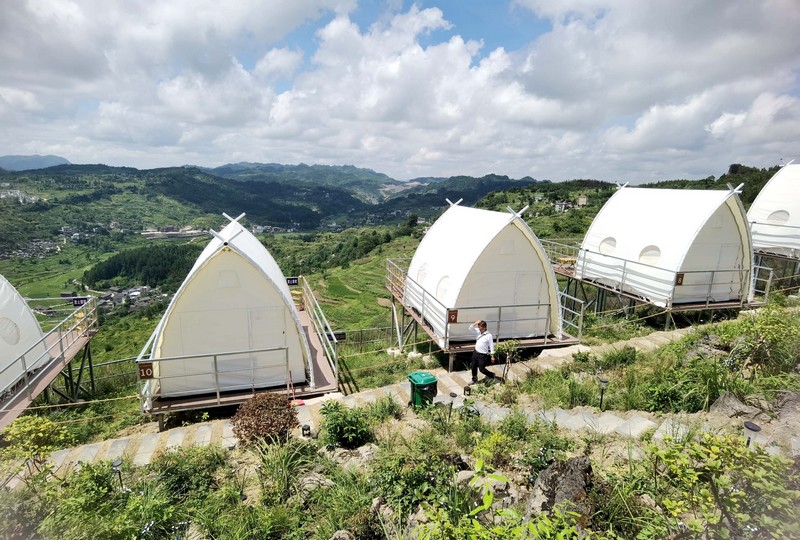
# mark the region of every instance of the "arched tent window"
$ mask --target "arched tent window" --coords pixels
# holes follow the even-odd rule
[[[653,266],[657,266],[660,260],[661,256],[661,251],[659,247],[655,245],[649,245],[642,249],[639,255],[639,262]]]
[[[600,242],[599,246],[599,250],[601,254],[606,255],[613,255],[615,251],[617,242],[614,237],[606,237]]]
[[[773,212],[768,216],[767,220],[769,223],[780,224],[784,224],[789,221],[790,215],[788,211],[784,210],[778,210]]]
[[[4,317],[0,317],[0,338],[9,345],[16,345],[20,339],[20,333],[18,325],[11,319]]]

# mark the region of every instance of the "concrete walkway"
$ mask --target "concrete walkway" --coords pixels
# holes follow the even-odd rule
[[[225,419],[185,426],[158,433],[151,433],[109,440],[54,452],[49,459],[54,469],[62,471],[80,464],[129,457],[137,467],[147,465],[155,455],[171,448],[216,445],[231,449],[238,444],[229,419]],[[681,415],[659,416],[644,412],[599,412],[594,408],[580,407],[569,411],[559,408],[543,410],[524,410],[529,420],[553,422],[563,429],[575,432],[583,431],[638,439],[647,432],[654,431],[654,440],[667,436],[680,437],[695,429],[709,429],[709,426],[694,426],[681,420]],[[570,361],[575,352],[585,351],[600,354],[629,345],[641,351],[649,351],[687,335],[692,329],[679,329],[606,345],[590,347],[582,345],[546,350],[537,358],[512,365],[506,377],[510,380],[521,380],[531,372],[555,369]],[[364,406],[386,395],[391,395],[400,403],[406,405],[410,400],[410,383],[406,381],[388,386],[368,390],[345,396],[339,392],[307,400],[297,408],[300,425],[308,425],[315,434],[322,422],[320,410],[327,400],[337,400],[349,406]],[[433,401],[448,404],[451,400],[455,409],[464,406],[464,389],[472,378],[468,371],[446,372],[443,368],[428,370],[438,378],[438,397]],[[492,403],[484,403],[477,398],[472,405],[475,411],[490,422],[498,421],[512,412],[511,408]],[[782,453],[781,447],[774,444],[771,436],[765,431],[753,439],[773,453]],[[782,442],[789,448],[791,456],[800,455],[800,437],[796,436]],[[20,482],[21,478],[14,478],[8,485],[12,488]],[[502,366],[493,366],[495,373],[500,374]]]

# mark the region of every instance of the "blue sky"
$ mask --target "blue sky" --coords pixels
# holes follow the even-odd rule
[[[474,1],[243,0],[223,3],[212,0],[24,0],[3,3],[0,29],[0,154],[57,154],[75,163],[103,163],[144,168],[188,164],[211,166],[240,161],[340,164],[368,167],[399,179],[429,176],[502,174],[556,180],[591,178],[635,183],[674,178],[703,178],[724,173],[731,162],[766,167],[800,156],[800,102],[798,95],[800,8],[795,0],[708,0],[701,3],[666,0],[550,0]]]

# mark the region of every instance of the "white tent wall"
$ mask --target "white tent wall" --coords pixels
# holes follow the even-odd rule
[[[800,164],[787,164],[774,175],[761,190],[749,210],[747,216],[751,226],[753,245],[754,250],[800,259]]]
[[[704,302],[708,299],[714,302],[737,300],[746,296],[750,265],[749,240],[741,237],[744,224],[737,222],[735,215],[744,215],[743,209],[735,208],[739,198],[730,197],[726,204],[721,205],[706,222],[695,238],[682,263],[679,272],[683,274],[682,285],[675,285],[672,303]]]
[[[50,359],[43,341],[43,333],[35,315],[18,292],[4,277],[0,274],[0,363],[0,393],[4,392],[19,381],[25,374],[26,369],[30,371]],[[24,363],[22,358],[24,354]]]
[[[579,279],[589,279],[642,297],[657,306],[666,307],[676,303],[703,301],[709,300],[709,285],[713,271],[714,284],[711,290],[711,302],[743,298],[747,291],[742,289],[742,279],[746,283],[751,271],[750,238],[743,208],[737,194],[733,191],[626,188],[619,189],[607,202],[595,218],[585,237],[575,265],[575,276]],[[675,285],[679,273],[683,273],[684,285]]]
[[[476,336],[468,330],[469,323],[479,319],[490,321],[504,320],[501,324],[489,322],[489,331],[499,338],[539,337],[549,333],[557,334],[559,330],[559,301],[553,283],[552,269],[547,260],[543,261],[541,252],[531,249],[531,239],[513,222],[501,230],[480,255],[467,276],[455,304],[455,308],[460,309],[460,320],[469,317],[467,322],[451,325],[450,332],[451,339],[470,339]],[[486,309],[472,309],[465,311],[461,309],[469,306],[486,306]],[[502,306],[500,311],[494,306]]]
[[[158,392],[162,397],[196,395],[215,391],[218,383],[220,392],[287,384],[286,367],[287,354],[292,383],[305,383],[310,350],[283,275],[272,258],[259,241],[234,221],[223,229],[200,256],[168,308],[157,330],[153,359],[192,355],[202,355],[192,358],[155,362],[155,375],[159,380]],[[255,350],[279,347],[288,347],[283,350],[217,356],[217,376],[215,372],[213,354],[218,353]],[[229,245],[219,238],[230,239]]]
[[[544,251],[532,231],[522,219],[511,214],[464,207],[453,205],[431,227],[417,249],[409,267],[404,297],[405,304],[418,311],[439,336],[448,335],[450,340],[472,340],[475,335],[467,329],[469,324],[478,319],[486,319],[493,334],[498,332],[497,325],[491,321],[519,319],[499,327],[499,338],[543,336],[548,333],[561,334],[560,308],[556,278]],[[459,309],[458,323],[447,325],[447,309]],[[536,308],[532,304],[544,304]],[[498,306],[503,306],[501,315]]]

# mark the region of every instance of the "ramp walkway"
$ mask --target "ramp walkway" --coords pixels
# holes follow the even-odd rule
[[[42,337],[29,351],[39,350],[43,345],[44,352],[37,358],[26,358],[25,353],[7,368],[20,368],[18,380],[3,392],[0,404],[0,429],[4,428],[20,415],[37,397],[48,389],[53,382],[72,362],[79,354],[84,353],[81,368],[87,359],[88,346],[97,329],[97,305],[94,297],[80,298],[83,303],[70,312],[66,317]],[[75,399],[82,389],[82,379],[83,369],[80,369],[77,380],[73,380],[71,370],[68,383],[72,388],[72,396],[64,396]],[[93,384],[91,369],[91,355],[88,353],[90,383]]]

